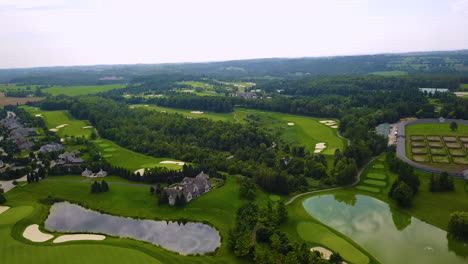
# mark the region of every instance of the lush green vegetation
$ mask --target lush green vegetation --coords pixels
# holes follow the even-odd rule
[[[382,71],[380,72],[375,72],[369,73],[372,75],[383,76],[387,77],[392,76],[399,76],[408,75],[408,73],[404,71]]]
[[[23,106],[21,107],[29,112],[32,116],[41,115],[44,120],[46,125],[48,129],[59,129],[56,133],[58,136],[62,137],[72,136],[79,137],[81,136],[88,137],[93,133],[93,128],[83,128],[89,126],[89,122],[84,120],[77,120],[72,117],[68,112],[64,110],[58,111],[43,111],[33,107]],[[56,127],[63,125],[67,124],[66,126],[59,128]]]
[[[175,164],[161,164],[160,161],[179,161],[174,159],[166,158],[157,158],[138,153],[127,149],[122,147],[118,145],[114,142],[109,140],[104,139],[101,139],[93,141],[96,145],[102,152],[104,158],[110,163],[115,166],[123,167],[132,171],[135,171],[142,168],[165,167],[171,169],[181,169],[182,166]]]
[[[195,109],[191,110],[171,108],[166,107],[162,107],[154,105],[145,105],[139,104],[137,105],[131,105],[130,108],[135,107],[143,107],[149,109],[149,110],[153,110],[165,113],[178,113],[188,117],[195,118],[207,118],[216,121],[229,121],[233,122],[236,121],[235,117],[237,110],[233,113],[216,113],[200,111],[203,112],[202,114],[192,113],[191,112],[195,111],[199,111]]]
[[[103,85],[85,86],[55,86],[44,89],[43,90],[44,93],[47,93],[53,95],[53,96],[62,94],[70,96],[86,95],[91,94],[95,94],[115,89],[121,89],[125,87],[125,85],[123,84],[111,84],[107,85]]]

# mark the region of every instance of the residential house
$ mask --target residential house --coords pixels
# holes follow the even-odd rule
[[[258,96],[254,93],[250,92],[241,92],[243,93],[239,93],[238,96],[246,99],[256,99],[257,97]]]
[[[164,189],[168,197],[169,203],[171,205],[175,205],[176,198],[183,195],[187,202],[189,202],[199,196],[211,190],[212,189],[212,185],[208,175],[202,172],[194,178],[185,177],[180,184],[174,187]]]
[[[75,151],[69,152],[65,152],[59,155],[56,163],[57,165],[68,166],[78,166],[83,164],[84,162],[84,160],[78,157],[80,154],[80,152],[76,150]]]
[[[47,144],[40,147],[39,152],[52,152],[64,150],[64,148],[62,144],[58,143],[50,143],[52,144]]]
[[[102,178],[107,176],[108,174],[107,172],[101,169],[100,170],[99,172],[95,173],[93,173],[90,169],[89,171],[87,167],[85,170],[86,171],[83,171],[81,175],[84,177],[95,178]]]

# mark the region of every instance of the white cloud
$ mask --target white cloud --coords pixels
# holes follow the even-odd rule
[[[0,0],[0,8],[5,8],[24,9],[41,8],[45,8],[63,6],[67,4],[67,0]]]

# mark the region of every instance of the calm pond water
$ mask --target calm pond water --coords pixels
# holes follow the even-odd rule
[[[96,212],[68,202],[60,202],[53,205],[50,210],[50,213],[45,223],[45,227],[51,231],[68,232],[86,232],[101,233],[115,236],[131,238],[138,240],[146,241],[170,250],[183,254],[202,254],[215,251],[221,244],[221,239],[217,230],[211,226],[201,223],[196,223],[190,222],[185,224],[181,224],[174,222],[147,220],[136,219],[109,215]]]
[[[449,264],[468,263],[468,245],[452,239],[448,239],[445,231],[412,217],[392,208],[386,203],[368,196],[359,195],[355,196],[345,195],[323,195],[309,198],[302,203],[307,212],[320,221],[344,234],[354,240],[372,254],[383,264],[417,263],[428,264]]]

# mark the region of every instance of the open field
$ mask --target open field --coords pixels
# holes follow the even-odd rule
[[[372,75],[383,76],[385,77],[400,76],[408,75],[409,74],[405,71],[382,71],[378,72],[374,72],[370,73]]]
[[[80,260],[86,263],[138,263],[179,263],[242,263],[242,260],[234,258],[226,246],[225,240],[228,230],[234,226],[235,212],[245,201],[240,200],[238,194],[239,185],[233,177],[228,177],[225,185],[197,198],[187,205],[184,209],[176,208],[166,205],[158,207],[156,196],[150,194],[148,188],[129,186],[111,185],[109,192],[96,195],[90,194],[89,189],[90,183],[52,182],[41,182],[34,184],[30,184],[7,193],[8,205],[12,207],[11,212],[16,213],[14,209],[23,207],[27,208],[22,214],[15,217],[0,215],[0,231],[3,239],[7,239],[8,243],[0,243],[0,252],[9,252],[13,249],[17,252],[28,252],[28,254],[8,254],[2,253],[2,257],[8,255],[8,263],[44,263],[52,257],[60,257],[62,263],[79,263]],[[157,247],[151,244],[129,239],[124,239],[108,237],[103,241],[78,241],[56,246],[51,242],[41,243],[29,243],[20,235],[25,227],[34,223],[41,225],[48,213],[46,206],[37,202],[49,196],[76,202],[88,208],[116,215],[153,219],[177,220],[182,219],[208,222],[218,229],[224,239],[221,247],[214,256],[182,256]],[[264,200],[268,199],[267,195],[260,193],[257,197]],[[86,259],[91,253],[102,257],[90,256]]]
[[[434,167],[450,171],[461,171],[468,168],[465,157],[467,156],[467,149],[464,142],[466,136],[468,136],[468,125],[458,125],[458,129],[456,131],[452,131],[447,123],[435,123],[431,124],[417,124],[406,126],[406,156],[414,161],[424,163]]]
[[[70,96],[76,96],[81,95],[94,94],[107,91],[114,89],[121,89],[126,87],[126,85],[124,84],[111,84],[107,85],[85,86],[56,86],[44,89],[43,90],[44,93],[46,93],[56,96],[54,95],[64,94]]]
[[[161,164],[160,161],[179,161],[174,159],[166,158],[158,158],[147,156],[143,154],[131,151],[118,145],[114,142],[109,140],[103,139],[93,141],[96,145],[102,152],[104,158],[113,165],[123,167],[133,171],[143,168],[162,167],[166,167],[172,169],[181,169],[182,166],[174,164]]]
[[[34,91],[37,89],[35,88],[42,85],[22,85],[24,86],[18,85],[20,86],[12,85],[0,85],[0,92],[4,92],[10,90],[10,91],[17,90],[28,90],[28,86],[30,91]]]
[[[42,100],[42,98],[34,97],[4,97],[6,96],[2,93],[0,93],[0,107],[2,107],[6,105],[15,105],[20,104],[18,105],[24,104],[27,102],[31,102],[38,101]]]
[[[94,129],[84,128],[82,127],[89,126],[89,122],[84,120],[77,120],[72,117],[68,112],[64,110],[54,111],[43,111],[37,108],[26,106],[21,106],[32,115],[42,115],[42,119],[43,118],[48,129],[53,129],[64,124],[68,124],[69,125],[59,128],[56,133],[61,137],[72,136],[80,136],[89,137]]]

